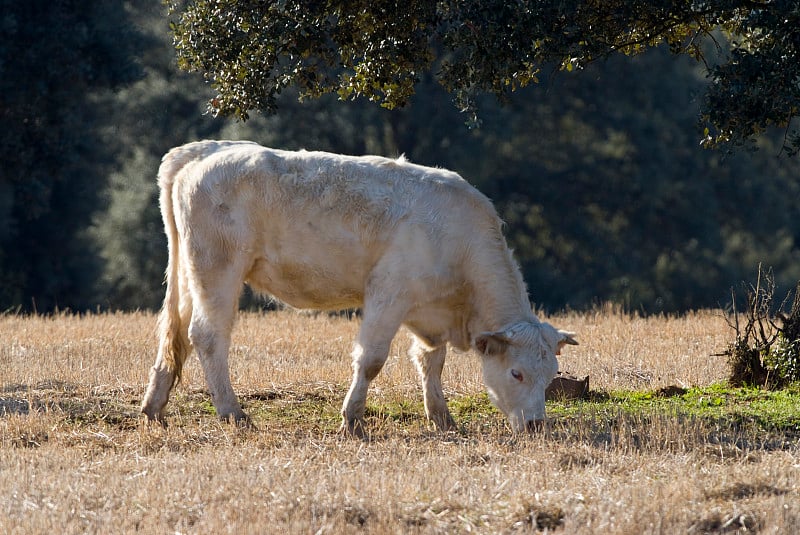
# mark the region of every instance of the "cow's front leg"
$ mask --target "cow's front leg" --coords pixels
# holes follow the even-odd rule
[[[389,309],[381,304],[385,302],[366,301],[364,308],[362,323],[352,353],[353,378],[342,408],[342,424],[340,430],[344,435],[365,436],[364,423],[367,391],[370,383],[381,370],[388,356],[391,342],[401,322],[404,311],[396,307]]]
[[[364,419],[367,393],[370,382],[375,378],[382,368],[387,358],[391,340],[379,343],[373,342],[365,343],[360,335],[356,343],[352,355],[353,378],[348,392],[345,398],[342,409],[342,424],[339,432],[348,435],[353,435],[361,437],[365,436]]]
[[[446,352],[446,345],[431,348],[427,346],[416,337],[414,337],[414,343],[409,352],[417,368],[423,388],[424,405],[427,418],[435,424],[439,430],[448,430],[455,427],[455,422],[450,413],[443,392],[441,378]]]
[[[217,414],[220,419],[231,421],[241,424],[247,423],[247,418],[236,397],[231,384],[228,362],[228,355],[234,310],[226,307],[211,312],[205,307],[196,305],[189,328],[189,337],[197,353],[203,369],[206,382],[210,392]]]

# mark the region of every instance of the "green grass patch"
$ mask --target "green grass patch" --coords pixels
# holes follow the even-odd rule
[[[289,427],[297,427],[311,429],[318,431],[335,431],[341,422],[340,407],[341,400],[334,392],[310,390],[306,391],[297,391],[286,389],[246,396],[242,399],[243,408],[256,424],[283,425]]]
[[[586,399],[547,403],[547,412],[559,432],[583,436],[592,441],[602,441],[614,436],[621,429],[632,429],[631,433],[645,436],[656,426],[680,429],[725,440],[736,440],[745,433],[748,444],[760,439],[784,442],[800,440],[800,384],[780,390],[767,390],[751,387],[732,387],[723,383],[715,384],[685,389],[591,391]],[[341,423],[340,406],[345,392],[341,387],[312,389],[301,391],[288,389],[263,392],[242,396],[243,407],[256,425],[277,426],[317,432],[335,432]],[[388,424],[395,429],[412,430],[427,426],[423,404],[417,395],[412,398],[396,397],[383,398],[373,396],[368,402],[365,415],[369,429]],[[490,432],[505,427],[505,418],[491,403],[485,391],[476,394],[451,396],[448,406],[462,432],[468,434]],[[178,396],[173,409],[189,420],[215,416],[214,407],[205,393],[195,392]]]
[[[613,418],[621,413],[632,416],[670,416],[689,418],[719,425],[730,425],[753,424],[762,430],[800,435],[800,389],[797,385],[781,390],[768,390],[752,387],[732,387],[719,382],[711,385],[686,389],[674,389],[670,391],[630,391],[592,392],[587,400],[548,403],[548,412],[551,417],[572,417],[582,414],[590,414],[600,418]]]
[[[402,399],[400,400],[377,402],[368,402],[365,413],[366,418],[388,419],[400,424],[405,424],[415,422],[425,418],[424,406],[421,401],[409,400]]]
[[[488,396],[485,392],[476,395],[460,396],[454,398],[449,401],[448,406],[455,419],[465,419],[469,420],[474,419],[484,419],[488,416],[494,417],[498,412],[496,408],[491,403]]]

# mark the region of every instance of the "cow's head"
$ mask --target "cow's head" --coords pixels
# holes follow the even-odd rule
[[[558,330],[546,323],[524,321],[513,325],[501,331],[483,333],[476,337],[475,346],[481,356],[484,380],[491,401],[508,417],[511,427],[518,432],[532,429],[545,420],[545,390],[558,371],[557,355],[565,344],[577,345],[574,334]]]

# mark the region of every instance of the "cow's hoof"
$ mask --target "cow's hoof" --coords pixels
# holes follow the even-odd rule
[[[529,434],[534,435],[538,435],[544,433],[549,430],[549,425],[547,419],[537,419],[526,422],[526,429]]]
[[[166,429],[167,427],[167,423],[166,419],[163,414],[157,413],[152,415],[147,412],[143,410],[141,413],[141,418],[146,426],[159,426]]]
[[[458,426],[452,416],[448,413],[443,415],[434,416],[430,418],[433,422],[437,429],[442,432],[447,432],[455,430]]]
[[[365,427],[363,420],[357,419],[353,420],[343,420],[339,430],[339,434],[344,437],[352,437],[362,439],[367,438]]]
[[[255,429],[255,426],[250,418],[247,414],[242,411],[238,411],[235,413],[228,414],[226,415],[220,416],[220,420],[240,428],[245,429]]]

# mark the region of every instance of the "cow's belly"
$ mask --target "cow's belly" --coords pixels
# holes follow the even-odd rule
[[[276,259],[258,258],[245,281],[256,291],[268,294],[293,307],[305,309],[334,310],[359,307],[363,302],[364,279],[356,273],[343,274],[341,269],[335,269],[330,266],[316,265],[307,262],[287,261]]]
[[[451,278],[450,270],[438,265],[440,253],[431,241],[426,230],[401,223],[390,227],[378,217],[357,217],[338,209],[328,209],[316,203],[286,207],[270,206],[256,234],[252,267],[245,280],[257,291],[268,294],[296,308],[331,310],[363,306],[367,286],[378,284],[402,285],[404,294],[415,302],[438,298],[442,289],[434,281],[441,276]]]
[[[340,219],[334,215],[306,210],[306,217],[278,217],[268,221],[261,235],[252,269],[245,280],[257,291],[271,295],[285,303],[297,308],[331,310],[358,307],[363,304],[364,290],[367,279],[382,248],[373,243],[365,243],[360,233],[346,227]]]

